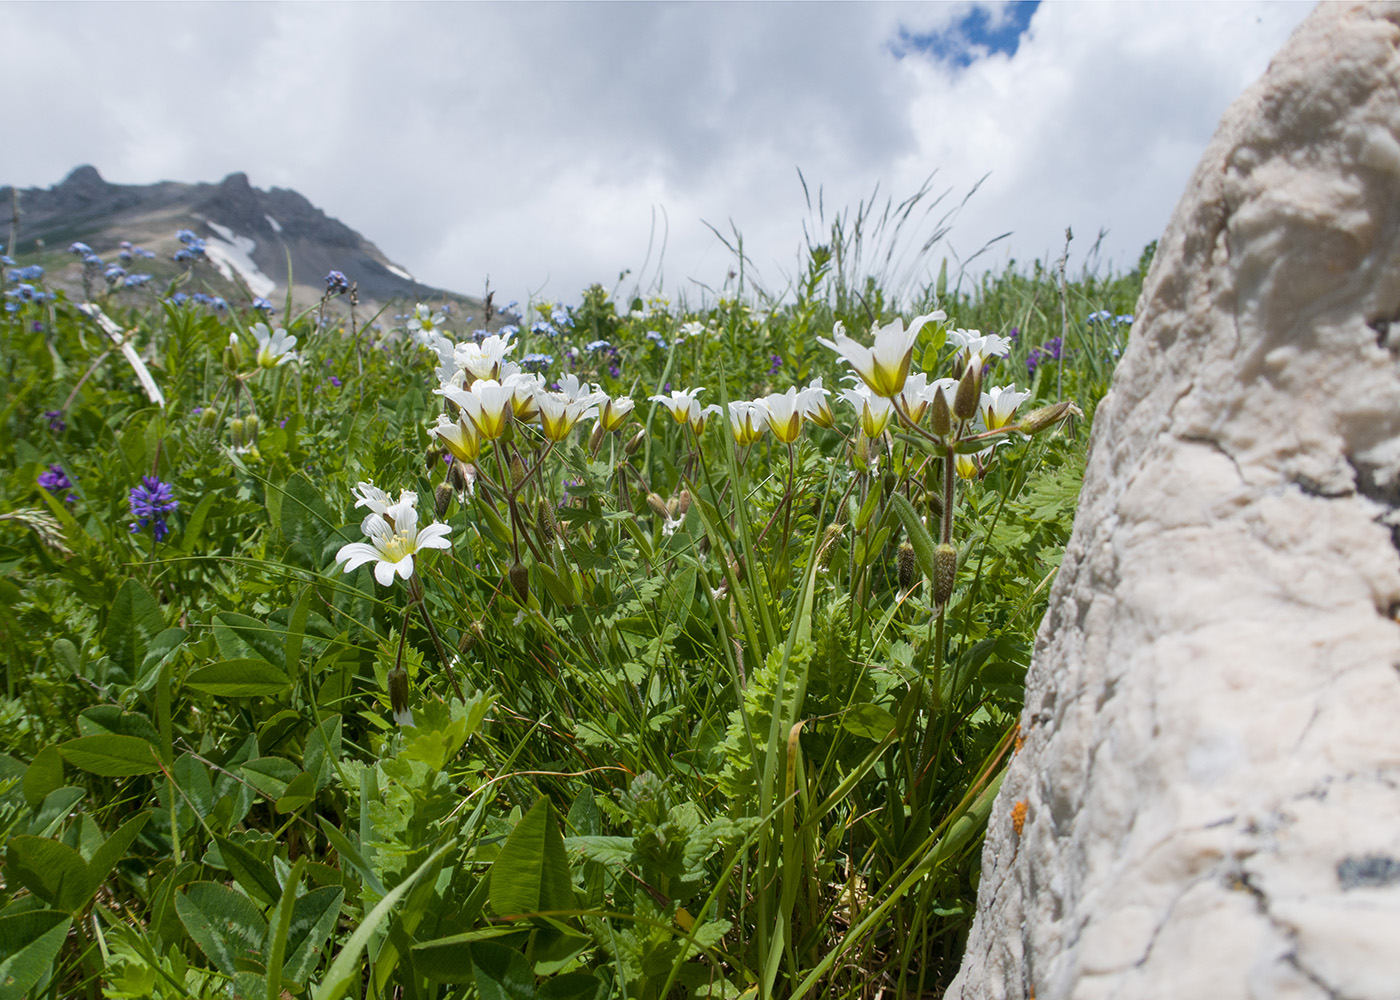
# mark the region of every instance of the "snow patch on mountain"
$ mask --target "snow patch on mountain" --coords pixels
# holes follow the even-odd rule
[[[232,281],[235,270],[252,293],[256,296],[268,297],[272,294],[276,287],[275,281],[260,271],[250,255],[256,248],[256,242],[250,238],[237,235],[229,228],[211,221],[207,225],[219,235],[211,236],[204,241],[206,254],[226,280]]]

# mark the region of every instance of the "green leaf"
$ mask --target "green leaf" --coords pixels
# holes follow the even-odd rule
[[[491,906],[501,917],[575,909],[576,903],[564,842],[549,799],[542,796],[520,821],[507,839],[489,872]]]
[[[22,783],[23,795],[31,808],[37,808],[50,793],[64,786],[63,759],[56,744],[45,747],[37,753],[25,771]]]
[[[273,696],[280,694],[290,686],[290,681],[282,670],[261,659],[234,659],[196,669],[189,674],[185,681],[186,685],[200,691],[224,697]]]
[[[402,896],[456,844],[450,840],[436,851],[411,875],[387,894],[363,920],[338,954],[313,996],[313,1000],[339,1000],[351,986],[359,981],[361,957],[372,936],[379,932],[382,924],[388,919],[394,907]]]
[[[77,719],[78,729],[81,735],[100,735],[104,733],[135,736],[155,745],[159,743],[159,735],[147,716],[133,712],[123,712],[119,706],[111,705],[100,705],[84,710]]]
[[[474,969],[474,978],[482,1000],[535,1000],[538,994],[535,988],[533,971],[525,956],[514,949],[491,942],[480,942],[469,946]]]
[[[295,901],[289,926],[286,957],[282,971],[283,978],[302,985],[319,963],[323,947],[336,925],[344,897],[344,890],[339,887],[326,887],[310,891]]]
[[[590,972],[576,971],[550,978],[538,987],[537,996],[542,1000],[603,1000],[607,995],[607,984]]]
[[[265,993],[267,1000],[279,1000],[281,993],[281,984],[283,965],[286,956],[290,926],[298,888],[307,862],[303,858],[296,861],[289,875],[283,893],[272,913],[265,947],[267,974],[265,982]]]
[[[936,545],[931,535],[906,497],[896,492],[891,498],[891,506],[903,524],[920,569],[926,578],[931,580],[936,579]]]
[[[203,531],[204,526],[210,511],[217,497],[217,493],[211,492],[204,496],[186,521],[182,532],[179,544],[180,551],[185,554],[193,552]]]
[[[411,949],[416,970],[432,979],[443,982],[464,983],[473,981],[473,967],[469,947],[473,942],[520,935],[521,931],[514,927],[495,925],[416,944]]]
[[[94,774],[109,777],[121,777],[159,772],[161,766],[155,747],[148,741],[136,736],[113,734],[102,734],[76,738],[59,745],[58,749],[67,763]]]
[[[882,740],[895,728],[897,721],[894,715],[878,705],[865,703],[851,706],[843,713],[841,724],[844,729],[856,735],[878,742]]]
[[[251,896],[267,904],[276,903],[283,890],[272,868],[245,847],[222,837],[215,838],[225,866],[237,884]]]
[[[89,867],[77,850],[58,841],[19,834],[8,841],[7,871],[9,879],[22,885],[56,909],[72,912],[79,910],[88,902],[95,890]]]
[[[134,677],[138,666],[142,663],[150,642],[164,629],[164,621],[159,605],[146,587],[135,579],[127,579],[119,589],[108,615],[103,641],[114,663],[125,670],[128,678]]]
[[[279,528],[290,549],[289,553],[302,563],[314,565],[322,552],[326,538],[338,521],[322,496],[309,479],[299,473],[289,477],[285,484],[280,506]]]
[[[560,605],[564,607],[571,607],[577,603],[579,599],[574,587],[572,571],[568,575],[566,580],[545,563],[538,563],[537,567],[546,589],[552,598]]]
[[[131,685],[134,690],[144,692],[154,685],[159,676],[161,668],[173,658],[187,637],[187,631],[176,626],[162,631],[151,641]]]
[[[221,612],[215,616],[212,628],[221,654],[227,659],[259,658],[273,664],[284,664],[284,632],[276,626],[236,612]]]
[[[275,757],[259,757],[245,763],[241,769],[244,779],[251,785],[266,796],[274,800],[279,799],[286,793],[288,787],[301,771],[295,764],[285,758]]]
[[[305,770],[314,776],[316,792],[328,785],[335,773],[335,763],[341,753],[342,718],[339,714],[320,718],[320,722],[307,736],[303,761]]]
[[[302,771],[288,784],[283,794],[276,799],[275,808],[278,813],[286,813],[293,812],[313,802],[316,794],[316,787],[315,776],[308,772]]]
[[[190,937],[219,970],[231,976],[237,971],[239,962],[248,958],[262,962],[262,951],[267,934],[267,924],[254,902],[234,889],[214,882],[192,882],[175,894],[175,908],[180,919]]]
[[[381,896],[385,894],[385,890],[373,869],[358,849],[339,829],[322,817],[317,816],[318,824],[330,843],[342,860],[350,864],[356,873],[375,894]]]
[[[0,1000],[22,1000],[33,986],[52,973],[52,966],[66,939],[72,920],[68,914],[52,910],[33,910],[0,917]]]
[[[88,865],[94,890],[105,881],[118,863],[125,857],[126,853],[149,819],[151,814],[143,812],[134,816],[112,833],[92,855]]]
[[[31,835],[42,837],[50,837],[63,822],[68,819],[74,808],[85,796],[84,789],[72,786],[65,786],[50,793],[35,811],[35,815],[26,832]]]

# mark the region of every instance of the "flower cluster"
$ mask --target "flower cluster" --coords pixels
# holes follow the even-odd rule
[[[223,311],[227,309],[227,302],[222,297],[214,296],[201,292],[191,293],[175,292],[167,301],[176,306],[182,306],[189,303],[205,306],[216,311]],[[143,275],[139,277],[149,280],[150,275]]]
[[[130,262],[135,259],[154,259],[157,255],[152,251],[134,245],[129,241],[120,241],[118,256],[122,262]]]
[[[136,520],[130,524],[130,532],[135,533],[151,526],[155,542],[163,541],[170,533],[165,516],[179,507],[179,501],[174,499],[172,486],[159,480],[156,476],[144,476],[140,485],[130,489],[129,502],[131,513]]]
[[[350,288],[349,282],[345,274],[336,270],[332,270],[325,276],[326,296],[336,296],[347,293]]]
[[[177,251],[172,258],[175,262],[194,262],[205,258],[206,253],[205,241],[197,236],[194,232],[188,229],[181,229],[176,234],[176,238],[183,244],[183,248]]]
[[[1086,318],[1086,323],[1091,326],[1101,324],[1106,327],[1112,328],[1122,325],[1131,326],[1135,317],[1131,314],[1113,314],[1107,310],[1100,310],[1089,314]]]
[[[47,469],[37,477],[37,485],[52,494],[64,493],[62,498],[65,503],[73,503],[75,499],[74,494],[67,492],[74,488],[73,484],[68,478],[62,467],[57,464],[50,464]]]
[[[1062,353],[1062,338],[1057,336],[1047,341],[1038,348],[1032,348],[1026,359],[1026,363],[1029,375],[1034,376],[1037,369],[1043,363],[1060,360]]]

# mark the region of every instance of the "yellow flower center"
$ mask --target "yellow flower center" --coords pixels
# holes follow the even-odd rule
[[[413,553],[413,548],[410,541],[406,535],[400,532],[395,532],[382,548],[384,561],[395,563],[401,561],[404,557]]]

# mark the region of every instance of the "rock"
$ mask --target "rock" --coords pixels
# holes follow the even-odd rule
[[[1080,508],[1029,671],[1021,752],[1012,760],[991,818],[984,853],[977,915],[952,998],[1344,998],[1388,1000],[1400,993],[1400,428],[1400,5],[1322,5],[1301,25],[1262,78],[1230,107],[1162,238],[1114,386],[1097,411]],[[1011,813],[1023,802],[1024,828],[1017,837]]]

